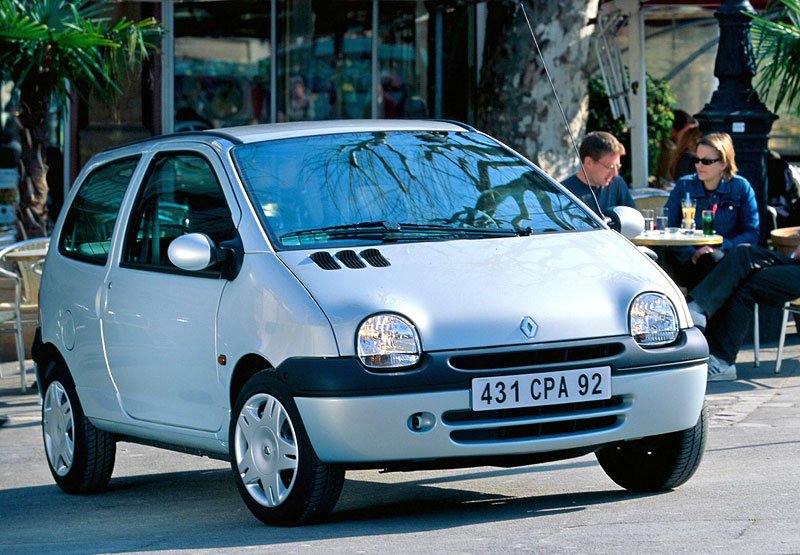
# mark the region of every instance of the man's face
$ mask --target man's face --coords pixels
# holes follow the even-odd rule
[[[618,175],[621,156],[615,153],[609,153],[594,161],[591,157],[585,157],[583,164],[591,186],[608,186],[614,176]]]

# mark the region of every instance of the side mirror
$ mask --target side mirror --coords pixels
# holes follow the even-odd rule
[[[218,262],[223,261],[226,257],[226,253],[217,247],[207,235],[199,233],[191,233],[175,238],[168,247],[168,258],[178,268],[189,271],[198,271],[206,269]]]
[[[606,214],[606,222],[610,228],[615,230],[627,238],[630,239],[639,235],[644,231],[644,219],[641,213],[637,210],[633,208],[625,206],[615,206]]]

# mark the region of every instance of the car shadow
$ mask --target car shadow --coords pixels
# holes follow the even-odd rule
[[[113,478],[108,492],[86,496],[67,495],[53,484],[0,490],[0,511],[3,515],[5,533],[0,541],[0,553],[40,552],[55,549],[60,553],[100,553],[129,551],[231,549],[255,545],[274,545],[388,534],[407,534],[549,515],[584,511],[590,507],[654,494],[632,494],[619,489],[603,489],[609,482],[601,483],[598,490],[539,496],[517,496],[484,492],[452,486],[451,482],[481,478],[502,477],[515,473],[537,473],[536,466],[514,469],[468,469],[464,473],[397,483],[385,483],[359,478],[346,480],[342,496],[334,511],[321,522],[302,527],[276,528],[265,526],[252,516],[241,500],[228,470],[222,469],[131,476]],[[595,462],[576,460],[565,465],[594,466]],[[555,464],[539,466],[554,468]]]

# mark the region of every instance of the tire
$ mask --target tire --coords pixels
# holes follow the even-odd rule
[[[84,413],[76,392],[74,382],[65,363],[56,361],[45,374],[43,386],[44,394],[42,408],[42,428],[45,451],[52,476],[59,487],[64,491],[71,494],[85,494],[94,493],[105,489],[110,480],[115,461],[116,443],[111,435],[94,427]]]
[[[707,418],[706,409],[704,406],[695,427],[682,431],[644,438],[639,440],[619,443],[602,448],[596,452],[598,462],[609,477],[620,486],[630,491],[651,492],[668,490],[679,486],[687,481],[694,474],[700,463],[704,451],[707,433]]]
[[[339,497],[344,481],[344,469],[321,462],[313,450],[293,399],[285,387],[271,372],[263,371],[253,376],[245,385],[237,398],[229,431],[229,451],[234,478],[242,498],[255,517],[269,525],[292,526],[318,519],[332,511]]]

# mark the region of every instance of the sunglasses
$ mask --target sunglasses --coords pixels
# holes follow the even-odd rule
[[[705,166],[709,166],[719,161],[719,159],[701,158],[695,157],[694,156],[692,160],[694,165],[699,163]]]

